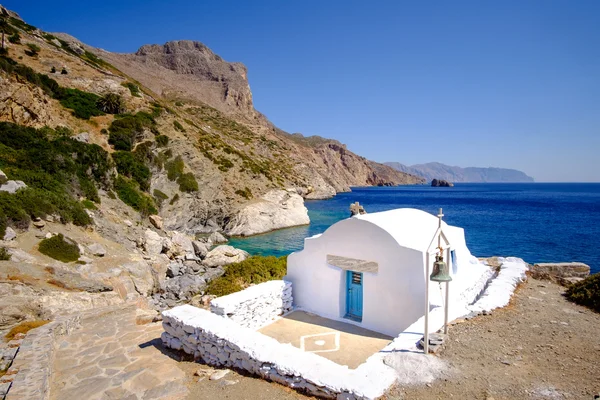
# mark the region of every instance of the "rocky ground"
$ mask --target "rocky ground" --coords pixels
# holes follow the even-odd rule
[[[510,305],[491,314],[457,322],[450,329],[450,341],[437,357],[446,364],[446,370],[440,378],[422,386],[396,388],[383,399],[496,399],[593,399],[600,391],[600,339],[597,334],[600,321],[599,314],[566,301],[562,295],[564,288],[553,283],[531,279],[519,289]],[[80,331],[61,339],[58,354],[59,374],[53,377],[54,398],[75,398],[84,391],[91,398],[103,398],[105,392],[115,395],[133,391],[141,398],[158,398],[162,395],[175,399],[235,399],[264,400],[309,398],[286,387],[232,371],[213,368],[190,360],[188,356],[163,348],[159,336],[162,330],[160,323],[137,325],[134,308],[124,308],[118,317],[107,315],[83,325]],[[94,347],[87,346],[87,338],[94,338]],[[77,372],[69,375],[69,368]],[[55,397],[61,393],[68,397]]]
[[[595,395],[600,394],[600,350],[600,314],[569,302],[562,296],[564,288],[554,283],[531,279],[518,290],[509,307],[494,311],[491,316],[481,316],[452,326],[450,330],[450,341],[438,357],[447,362],[448,370],[443,378],[421,387],[399,388],[390,395],[388,399],[446,399],[450,398],[467,399],[593,399]]]

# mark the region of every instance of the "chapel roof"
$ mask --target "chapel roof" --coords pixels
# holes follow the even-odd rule
[[[386,231],[389,235],[393,237],[399,245],[419,251],[426,252],[437,229],[439,222],[438,217],[421,210],[410,208],[401,208],[392,210],[358,215],[351,218],[368,222],[373,224]],[[442,228],[450,241],[453,228],[442,222]]]

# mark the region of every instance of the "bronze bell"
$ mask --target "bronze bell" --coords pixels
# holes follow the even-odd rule
[[[448,266],[443,260],[443,256],[441,254],[436,256],[436,260],[433,266],[433,271],[430,276],[430,280],[437,282],[448,282],[452,281],[452,277],[450,276]]]

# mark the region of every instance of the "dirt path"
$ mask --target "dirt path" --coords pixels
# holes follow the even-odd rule
[[[453,326],[450,330],[450,342],[438,357],[450,364],[447,376],[427,386],[399,389],[387,397],[416,400],[457,398],[462,399],[593,399],[600,391],[600,314],[566,301],[562,295],[564,288],[552,283],[530,279],[517,292],[510,306],[496,311],[490,316],[482,316]]]

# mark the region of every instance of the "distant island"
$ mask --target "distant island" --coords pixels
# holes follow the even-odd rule
[[[473,183],[488,182],[492,183],[499,182],[534,182],[534,179],[521,171],[513,169],[498,168],[490,167],[485,168],[477,167],[468,167],[464,168],[456,166],[449,166],[441,163],[433,162],[409,166],[396,162],[385,162],[384,164],[389,166],[399,171],[422,177],[431,182],[433,179],[444,180],[451,182],[469,182]]]

